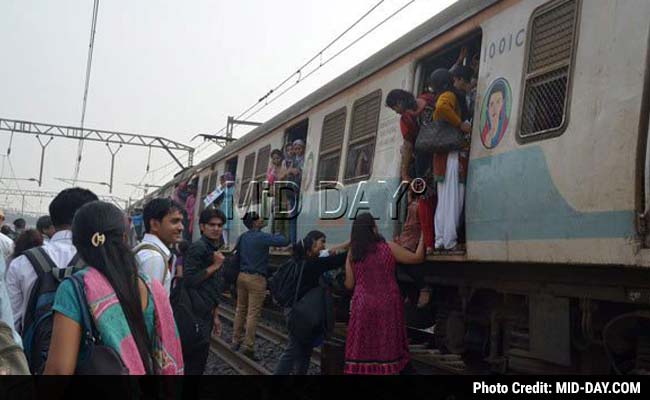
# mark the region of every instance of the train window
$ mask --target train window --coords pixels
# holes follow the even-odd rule
[[[347,108],[344,107],[336,111],[325,116],[321,136],[320,142],[317,175],[318,178],[315,184],[316,191],[327,187],[319,183],[323,181],[337,181],[338,179],[341,153],[345,130]]]
[[[244,167],[240,189],[239,198],[239,206],[242,207],[246,198],[247,193],[249,184],[252,179],[254,166],[255,162],[255,154],[254,152],[246,156],[244,160]]]
[[[378,90],[354,102],[352,113],[352,119],[350,133],[348,143],[348,153],[345,170],[344,179],[346,183],[363,179],[371,176],[372,163],[374,155],[375,142],[378,125],[382,94],[381,90]]]
[[[206,175],[201,178],[201,199],[205,198],[207,196],[208,192],[209,181],[209,177],[210,176]]]
[[[526,63],[526,71],[523,84],[523,100],[520,112],[520,127],[518,135],[522,141],[541,139],[561,135],[567,123],[571,69],[576,39],[579,0],[561,0],[549,3],[533,13],[530,26]]]
[[[209,178],[208,188],[209,192],[207,193],[209,193],[213,192],[216,188],[218,181],[218,171],[215,169],[211,174]]]
[[[257,162],[255,170],[255,180],[257,183],[254,187],[252,193],[252,204],[259,204],[261,195],[262,184],[266,179],[266,174],[269,164],[270,155],[271,149],[271,145],[267,145],[259,150],[257,156]]]

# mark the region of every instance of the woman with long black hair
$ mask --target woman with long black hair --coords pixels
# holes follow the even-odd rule
[[[54,317],[51,346],[44,373],[56,375],[73,375],[80,364],[87,360],[89,350],[82,339],[82,302],[86,302],[93,322],[101,337],[101,344],[114,350],[120,357],[129,374],[183,374],[183,362],[181,348],[170,304],[166,292],[159,282],[143,276],[138,276],[135,258],[127,244],[126,216],[114,205],[99,201],[95,201],[85,205],[76,212],[72,225],[73,243],[81,257],[88,266],[62,282],[57,291],[53,307]],[[73,278],[80,279],[83,283],[81,295],[77,295]]]
[[[293,245],[293,256],[296,262],[300,264],[304,263],[302,277],[298,289],[297,300],[319,285],[319,278],[327,271],[342,267],[346,261],[348,243],[333,247],[326,251],[326,236],[323,232],[315,230],[309,232],[304,239]],[[323,334],[308,338],[298,338],[290,333],[287,347],[281,356],[274,373],[278,375],[289,375],[292,371],[297,375],[306,375],[308,369],[313,348]]]
[[[373,216],[367,212],[358,215],[352,225],[350,249],[346,262],[345,288],[353,291],[350,307],[350,317],[346,339],[344,374],[387,375],[400,373],[409,364],[409,354],[403,302],[395,276],[396,263],[407,264],[418,264],[423,262],[425,253],[422,236],[414,253],[393,242],[386,242],[379,232]]]

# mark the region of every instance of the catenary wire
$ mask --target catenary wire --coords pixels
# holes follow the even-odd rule
[[[82,105],[81,124],[80,126],[82,130],[84,127],[87,104],[87,100],[89,88],[94,46],[95,36],[99,6],[99,0],[94,0],[92,19],[90,35],[90,40],[87,59],[85,81],[84,91]],[[73,185],[75,185],[79,175],[84,143],[83,137],[78,142],[77,158],[73,178]]]

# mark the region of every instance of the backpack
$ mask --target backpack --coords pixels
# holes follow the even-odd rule
[[[29,368],[24,354],[22,349],[15,341],[11,327],[4,322],[0,320],[0,361],[0,375],[29,375]]]
[[[208,339],[202,332],[202,326],[204,322],[197,314],[196,306],[202,308],[202,300],[195,290],[186,286],[183,278],[175,277],[172,282],[172,287],[170,293],[170,302],[184,354],[190,354],[192,350],[198,347],[202,347]]]
[[[230,256],[225,259],[222,267],[219,271],[218,279],[222,281],[224,287],[229,287],[235,284],[239,275],[241,264],[241,260],[239,252],[239,247],[242,239],[247,232],[240,235],[234,248]]]
[[[53,316],[52,307],[56,292],[60,283],[64,279],[86,266],[76,253],[66,268],[60,270],[42,247],[36,247],[23,252],[37,275],[37,279],[30,294],[24,318],[22,337],[25,354],[32,374],[37,374],[41,373],[45,365],[52,335]]]
[[[299,263],[293,258],[292,258],[281,266],[269,281],[269,289],[273,299],[276,303],[283,307],[291,307],[296,300],[296,298],[304,266],[304,261]]]
[[[134,255],[138,253],[143,250],[150,250],[160,254],[163,258],[165,264],[164,266],[163,279],[161,283],[164,285],[165,280],[166,280],[169,268],[168,266],[170,257],[166,256],[162,250],[157,246],[153,244],[145,242],[141,242],[141,243],[135,246],[133,250]]]

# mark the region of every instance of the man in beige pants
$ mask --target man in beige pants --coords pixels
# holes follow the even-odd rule
[[[240,271],[237,281],[237,301],[232,348],[236,350],[241,347],[244,354],[253,360],[257,360],[254,351],[255,334],[258,320],[260,316],[266,294],[268,270],[269,247],[274,246],[287,246],[290,242],[282,235],[273,235],[261,231],[265,221],[255,212],[247,212],[243,219],[243,223],[249,230],[242,235],[239,242],[240,266]]]

